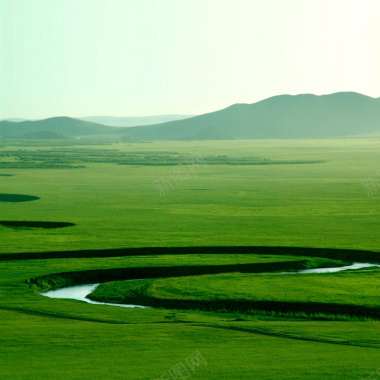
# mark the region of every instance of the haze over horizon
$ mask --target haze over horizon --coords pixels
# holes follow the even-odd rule
[[[376,19],[380,11],[380,3],[374,0],[358,1],[325,0],[305,2],[301,0],[237,1],[192,1],[152,0],[141,2],[83,0],[56,2],[46,0],[24,1],[3,0],[0,5],[0,16],[2,28],[0,71],[0,119],[9,118],[38,119],[59,116],[79,117],[100,115],[121,116],[146,116],[170,114],[197,115],[219,110],[236,103],[252,103],[280,94],[328,94],[344,91],[353,91],[377,98],[380,96],[380,49],[377,38],[380,34],[380,26]]]
[[[285,96],[291,96],[310,95],[320,97],[337,94],[349,93],[363,95],[370,98],[376,99],[380,99],[380,97],[375,97],[368,95],[351,91],[340,92],[327,94],[312,94],[308,93],[302,94],[279,94],[264,98],[251,103],[233,103],[222,108],[221,109],[211,110],[203,114],[195,115],[166,114],[156,115],[126,115],[122,116],[106,115],[96,115],[98,114],[82,116],[60,115],[49,116],[45,118],[33,119],[13,117],[3,118],[0,121],[12,121],[16,122],[25,121],[34,121],[59,118],[70,118],[88,121],[100,124],[113,126],[113,124],[100,119],[113,119],[117,120],[130,119],[142,120],[166,118],[168,120],[145,123],[137,124],[135,126],[154,124],[159,124],[167,121],[182,120],[180,119],[192,118],[196,116],[200,116],[216,112],[221,111],[234,105],[252,105],[273,98]],[[115,122],[115,126],[117,126]]]

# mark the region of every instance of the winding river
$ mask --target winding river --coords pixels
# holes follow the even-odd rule
[[[306,273],[304,274],[313,273],[333,273],[341,271],[350,270],[354,270],[371,267],[380,267],[380,265],[379,264],[367,263],[354,263],[348,266],[337,267],[327,268],[320,268],[308,269],[291,272],[280,272],[283,274]]]
[[[73,299],[82,301],[93,304],[106,305],[122,307],[129,308],[146,308],[145,306],[126,304],[106,303],[98,302],[90,300],[87,296],[92,293],[99,284],[87,284],[83,285],[61,288],[56,290],[52,290],[41,294],[41,295],[52,298]]]
[[[90,300],[87,296],[93,292],[99,284],[87,284],[83,285],[61,288],[56,290],[52,290],[47,292],[41,293],[41,295],[52,298],[71,299],[82,301],[93,304],[115,306],[129,308],[147,308],[146,306],[129,304],[124,304],[106,303],[98,302]],[[280,272],[280,274],[295,274],[300,273],[304,274],[319,273],[333,273],[341,271],[350,270],[354,270],[371,267],[380,267],[380,264],[366,263],[354,263],[348,266],[337,267],[327,268],[322,268],[308,269],[290,272]]]

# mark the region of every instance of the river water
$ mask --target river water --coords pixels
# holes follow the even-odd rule
[[[291,272],[280,272],[283,274],[306,273],[304,274],[313,273],[331,273],[348,270],[352,270],[365,268],[372,267],[380,267],[380,265],[376,264],[368,263],[353,263],[352,265],[339,267],[325,268],[320,268],[308,269]]]
[[[124,304],[106,303],[94,301],[86,298],[90,293],[92,293],[99,284],[87,284],[83,285],[61,288],[62,289],[52,290],[41,294],[41,295],[52,298],[73,299],[82,301],[93,304],[104,305],[116,306],[128,308],[146,308],[145,306],[128,304]]]

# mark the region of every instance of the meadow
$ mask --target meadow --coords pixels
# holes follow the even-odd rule
[[[0,159],[1,190],[0,253],[0,372],[3,379],[51,378],[58,379],[173,379],[174,368],[182,363],[193,378],[208,379],[359,379],[374,375],[380,366],[379,269],[319,275],[277,274],[281,271],[342,265],[355,261],[380,263],[380,188],[377,183],[380,158],[380,139],[307,140],[166,141],[144,142],[81,139],[73,141],[3,141]],[[40,295],[40,291],[71,285],[115,281],[98,287],[101,299],[110,301],[150,295],[155,298],[155,308],[131,309],[87,304],[79,301],[47,298]],[[277,309],[269,307],[231,308],[227,304],[204,308],[199,301],[213,302],[219,299],[230,302],[250,301],[313,304],[317,309]],[[198,351],[204,359],[192,372],[186,360]],[[164,303],[172,299],[198,302],[190,307]],[[347,306],[371,309],[373,313],[351,313]],[[144,278],[138,282],[119,282],[131,278]],[[339,305],[339,309],[321,307],[330,304]]]
[[[25,229],[21,238],[18,230],[2,228],[1,253],[134,247],[227,246],[282,246],[343,248],[376,250],[379,246],[380,204],[378,195],[367,197],[367,191],[362,185],[362,181],[375,174],[379,168],[379,140],[343,140],[293,140],[285,141],[251,140],[243,141],[120,143],[103,146],[108,150],[112,147],[118,152],[148,151],[149,153],[176,152],[184,157],[178,164],[197,152],[200,156],[259,157],[275,160],[298,160],[327,161],[319,164],[281,165],[200,165],[195,174],[177,184],[172,181],[166,194],[162,197],[155,182],[163,176],[170,177],[171,166],[124,165],[97,163],[87,164],[82,169],[1,169],[1,173],[14,175],[1,178],[1,193],[18,194],[41,197],[39,201],[27,202],[1,203],[1,220],[26,221],[47,221],[76,223],[75,227],[46,231]],[[51,147],[26,146],[27,150],[51,149]],[[73,145],[72,150],[81,149],[80,145]],[[16,149],[10,145],[3,151]]]

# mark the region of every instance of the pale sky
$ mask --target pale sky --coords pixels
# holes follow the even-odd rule
[[[274,95],[306,93],[324,94],[342,91],[354,91],[380,98],[380,0],[36,0],[0,0],[0,117],[41,118],[65,115],[73,117],[99,115],[128,116],[168,114],[199,114],[223,108],[235,103],[251,103]]]

